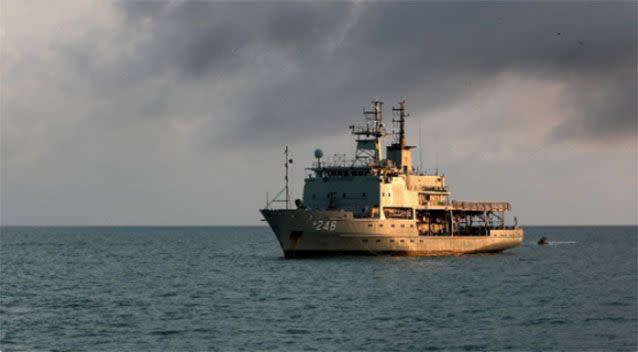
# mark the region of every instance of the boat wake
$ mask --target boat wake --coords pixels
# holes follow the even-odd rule
[[[575,244],[578,242],[574,241],[549,241],[549,245],[556,245],[571,244]]]
[[[545,245],[553,246],[554,245],[558,245],[575,244],[578,242],[576,241],[548,241]],[[527,242],[526,245],[531,245],[538,246],[538,242]]]

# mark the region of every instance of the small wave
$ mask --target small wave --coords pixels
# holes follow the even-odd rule
[[[463,345],[462,348],[462,350],[467,351],[484,351],[488,349],[488,346],[486,345]]]
[[[156,335],[166,336],[167,335],[173,335],[183,333],[183,331],[175,330],[158,330],[160,331],[155,331],[151,332],[151,334]]]
[[[309,330],[303,329],[295,329],[291,328],[286,330],[285,333],[290,334],[295,334],[293,335],[302,334],[309,334],[310,332]]]
[[[391,317],[386,316],[382,316],[380,317],[373,317],[372,320],[377,321],[390,321],[394,319]]]
[[[32,312],[32,309],[27,307],[23,307],[17,306],[19,307],[11,307],[5,308],[7,309],[2,311],[5,312],[7,313],[5,314],[20,315],[26,314]]]
[[[599,317],[597,318],[588,318],[584,320],[587,322],[598,321],[617,322],[628,322],[629,320],[623,317]]]

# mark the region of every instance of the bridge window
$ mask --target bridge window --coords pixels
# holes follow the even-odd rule
[[[383,208],[386,218],[405,219],[412,219],[412,215],[413,213],[412,208],[407,208],[389,207],[385,207]]]

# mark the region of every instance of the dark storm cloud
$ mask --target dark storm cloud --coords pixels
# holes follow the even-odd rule
[[[238,77],[249,81],[251,77],[242,75],[270,53],[281,55],[295,67],[292,73],[282,74],[282,80],[258,81],[242,89],[241,95],[229,100],[235,125],[212,138],[220,145],[228,145],[238,138],[260,144],[260,137],[304,138],[309,133],[329,134],[343,125],[344,115],[354,120],[361,105],[375,97],[382,97],[390,103],[406,95],[411,109],[424,112],[454,104],[489,79],[502,72],[517,72],[542,80],[562,82],[566,85],[565,106],[575,114],[546,138],[612,141],[634,138],[636,127],[636,2],[557,2],[523,3],[482,2],[330,3],[323,4],[300,2],[246,3],[188,2],[177,4],[127,1],[119,4],[126,19],[126,35],[134,35],[145,21],[152,21],[151,39],[136,46],[135,55],[124,57],[111,70],[132,73],[105,79],[112,87],[133,86],[144,80],[174,71],[177,82],[212,82],[220,78]],[[161,105],[170,105],[173,98],[168,97]],[[180,104],[183,109],[202,109]]]
[[[282,50],[298,52],[302,51],[309,57],[314,54],[331,35],[340,22],[349,16],[350,3],[335,3],[327,5],[304,3],[226,3],[193,1],[183,3],[178,6],[172,6],[168,3],[154,2],[123,2],[121,7],[130,25],[134,26],[144,20],[152,19],[154,23],[153,40],[145,45],[138,47],[142,56],[150,55],[152,60],[176,66],[183,75],[198,77],[212,70],[224,70],[235,61],[239,51],[248,47],[259,45],[277,50]],[[165,65],[159,65],[157,69],[167,69]],[[154,62],[148,62],[152,67]]]
[[[550,137],[555,141],[575,139],[581,139],[593,141],[620,138],[632,139],[637,137],[638,127],[636,81],[630,77],[636,77],[636,71],[625,72],[626,77],[612,79],[606,87],[604,80],[596,83],[603,85],[604,89],[589,85],[579,87],[576,96],[581,99],[570,102],[579,107],[578,110],[582,112],[577,118],[569,119],[558,126]]]

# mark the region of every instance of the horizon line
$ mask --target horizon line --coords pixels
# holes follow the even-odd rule
[[[254,225],[246,224],[240,225],[236,224],[216,225],[211,224],[201,225],[196,225],[174,224],[170,225],[162,224],[158,225],[146,224],[139,224],[135,225],[127,224],[119,224],[115,225],[103,224],[56,224],[52,225],[48,224],[0,224],[0,228],[5,227],[264,227],[268,228],[268,224],[252,224]],[[518,225],[521,227],[587,227],[595,226],[618,227],[638,227],[638,223],[634,224],[532,224]]]

